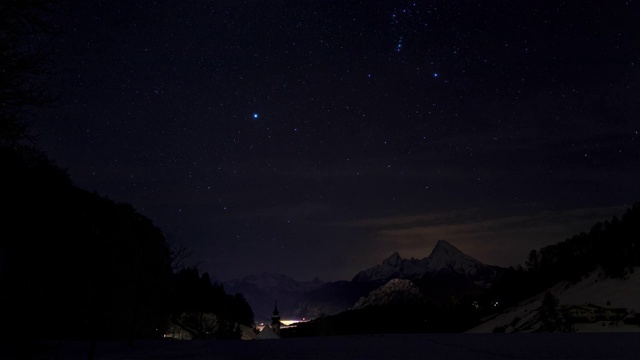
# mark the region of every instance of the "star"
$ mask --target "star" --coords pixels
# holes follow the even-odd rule
[[[397,43],[395,50],[396,52],[400,52],[403,46],[403,40],[404,40],[402,36],[401,35]]]
[[[259,118],[259,114],[257,113],[255,113],[251,116],[255,119],[258,119]]]

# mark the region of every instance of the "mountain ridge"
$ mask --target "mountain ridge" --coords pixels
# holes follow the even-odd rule
[[[375,297],[375,302],[386,302],[385,297],[395,297],[394,291],[383,290],[371,295],[372,291],[381,287],[393,279],[401,279],[414,281],[416,286],[428,294],[430,299],[439,300],[448,298],[452,295],[460,295],[486,287],[494,280],[500,268],[487,265],[463,253],[453,245],[444,240],[439,240],[427,257],[420,259],[405,259],[396,251],[377,265],[361,271],[350,281],[323,282],[317,278],[302,282],[285,275],[265,272],[240,279],[223,282],[224,286],[232,293],[238,292],[244,295],[254,311],[256,319],[269,320],[276,300],[283,317],[302,318],[313,318],[323,315],[332,315],[351,308],[360,298]]]
[[[352,281],[358,282],[390,280],[394,278],[411,279],[417,279],[422,277],[426,274],[434,274],[442,272],[454,272],[472,278],[482,275],[491,275],[493,266],[486,265],[470,256],[465,254],[448,242],[444,240],[438,240],[429,256],[421,259],[409,258],[411,259],[403,259],[397,251],[382,261],[382,263],[361,271],[355,275]]]
[[[298,317],[299,300],[304,294],[322,287],[325,283],[317,277],[308,281],[298,281],[286,275],[282,274],[266,272],[247,276],[243,278],[231,280],[223,282],[223,286],[231,293],[239,293],[243,294],[253,310],[256,320],[269,320],[276,301],[283,317]]]
[[[366,296],[361,297],[351,309],[360,309],[372,306],[379,306],[400,305],[420,303],[425,301],[425,299],[416,285],[411,280],[395,278],[391,280],[382,286],[372,291]]]

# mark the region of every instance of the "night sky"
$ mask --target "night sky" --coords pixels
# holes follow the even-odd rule
[[[563,240],[623,211],[640,198],[640,7],[639,1],[349,1],[296,0],[102,1],[71,1],[50,16],[59,33],[50,45],[56,74],[49,85],[59,96],[59,106],[38,113],[33,130],[39,134],[39,146],[83,188],[132,205],[164,231],[172,241],[193,251],[187,261],[221,281],[264,271],[283,273],[302,281],[317,276],[324,280],[350,279],[358,270],[374,265],[396,250],[404,257],[426,257],[437,240],[444,239],[485,263],[506,266],[524,263],[529,250]]]

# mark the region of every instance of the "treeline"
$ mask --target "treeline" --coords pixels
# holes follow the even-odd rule
[[[599,266],[603,268],[607,276],[614,277],[622,277],[636,266],[640,266],[640,203],[636,203],[624,213],[621,220],[614,216],[611,221],[599,222],[594,225],[588,233],[582,233],[562,242],[542,248],[539,252],[532,250],[526,263],[528,271],[539,274],[543,278],[548,278],[552,280],[577,280],[583,275]]]
[[[128,204],[118,203],[74,186],[66,174],[54,165],[41,153],[28,147],[0,147],[0,165],[2,173],[0,189],[0,211],[3,215],[0,233],[0,325],[2,338],[41,339],[132,339],[160,337],[172,316],[185,310],[214,312],[229,323],[253,324],[253,313],[243,297],[227,295],[221,286],[212,284],[208,275],[199,275],[196,269],[188,268],[174,273],[172,265],[175,255],[160,229]]]
[[[539,250],[532,250],[529,255],[524,267],[508,268],[503,277],[483,298],[487,302],[499,300],[502,306],[512,305],[528,297],[543,291],[561,281],[567,281],[576,282],[589,273],[599,268],[603,269],[606,276],[620,278],[633,271],[635,267],[640,266],[640,203],[635,203],[632,207],[628,208],[621,218],[614,217],[609,221],[599,222],[592,226],[591,230],[574,236],[562,242],[544,247]]]
[[[254,315],[244,296],[238,293],[234,295],[227,294],[221,284],[212,283],[210,276],[206,273],[200,275],[196,267],[186,267],[177,272],[175,278],[175,301],[173,305],[174,310],[171,315],[171,322],[190,332],[191,337],[198,339],[216,338],[231,339],[241,337],[241,331],[238,324],[242,324],[250,327],[254,326]],[[215,321],[209,322],[204,320],[206,314],[215,314]]]

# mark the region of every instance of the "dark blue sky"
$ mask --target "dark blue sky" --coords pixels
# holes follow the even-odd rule
[[[189,261],[222,280],[264,271],[280,272],[298,278],[346,279],[397,250],[403,257],[425,257],[438,239],[446,239],[470,255],[493,265],[515,265],[524,261],[529,250],[562,240],[616,214],[640,199],[640,7],[637,1],[374,1],[93,1],[66,4],[51,17],[59,32],[52,45],[54,65],[59,72],[52,80],[52,89],[60,94],[60,106],[39,114],[35,125],[40,145],[83,188],[131,204],[154,221],[172,240],[193,250]]]

